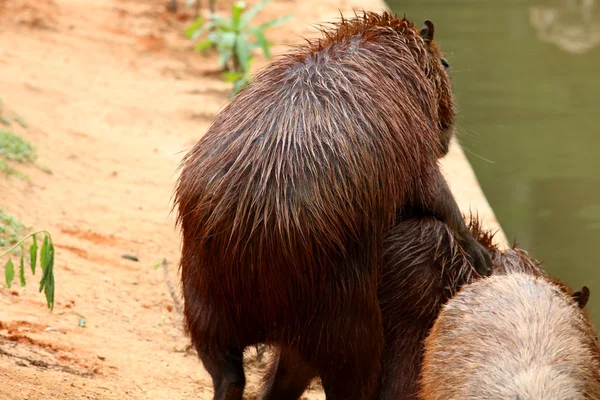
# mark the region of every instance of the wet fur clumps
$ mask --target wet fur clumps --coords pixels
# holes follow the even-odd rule
[[[266,67],[217,117],[210,129],[185,157],[174,197],[183,236],[181,271],[186,327],[203,363],[213,379],[216,399],[241,399],[245,383],[241,354],[247,346],[263,342],[282,347],[293,361],[306,363],[320,376],[328,399],[372,399],[379,385],[384,337],[378,293],[384,244],[397,215],[433,216],[450,226],[453,236],[473,261],[469,265],[480,273],[490,266],[485,251],[472,238],[438,166],[438,158],[444,155],[453,132],[454,106],[449,80],[433,37],[433,26],[422,34],[412,23],[388,13],[365,13],[323,30],[321,40],[310,41]],[[267,388],[265,398],[279,398],[283,394]],[[282,363],[279,376],[287,370]]]
[[[480,279],[473,271],[470,261],[446,225],[433,218],[399,218],[386,240],[381,279],[378,286],[378,291],[384,327],[385,345],[382,368],[382,382],[378,400],[419,400],[419,380],[423,363],[423,343],[445,303],[459,293],[462,287]],[[541,267],[541,263],[515,244],[510,249],[501,249],[494,242],[494,232],[484,229],[478,217],[471,214],[469,226],[472,234],[488,252],[494,264],[494,275],[503,275],[515,273],[523,273],[543,280],[554,285],[565,295],[571,297],[580,308],[579,312],[587,319],[587,312],[583,309],[590,293],[585,287],[576,294],[565,284],[547,274]]]
[[[421,398],[425,400],[446,400],[513,399],[527,400],[600,399],[600,350],[591,322],[576,300],[566,292],[564,284],[558,285],[545,276],[521,271],[505,273],[480,280],[466,286],[444,306],[425,343]]]
[[[467,256],[456,242],[450,229],[444,224],[432,218],[416,218],[400,221],[393,229],[386,241],[382,274],[378,287],[378,292],[384,328],[385,346],[382,367],[382,381],[378,400],[417,400],[418,382],[422,360],[422,343],[434,322],[443,304],[456,294],[461,287],[477,278]],[[486,243],[493,249],[491,243]]]

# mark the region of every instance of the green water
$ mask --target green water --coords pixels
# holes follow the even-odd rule
[[[592,7],[585,10],[585,1],[465,0],[392,0],[388,4],[399,15],[404,14],[420,26],[426,18],[435,23],[435,35],[451,64],[451,73],[460,113],[458,136],[474,169],[485,194],[510,241],[516,239],[521,246],[543,262],[546,269],[575,288],[587,285],[591,291],[589,306],[596,325],[600,327],[600,1],[586,0]],[[568,47],[562,47],[556,38],[564,41]]]

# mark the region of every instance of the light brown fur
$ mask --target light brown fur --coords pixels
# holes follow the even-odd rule
[[[600,399],[600,350],[590,321],[574,299],[561,287],[546,277],[528,273],[509,273],[480,280],[466,286],[444,306],[425,343],[421,398],[425,400],[509,400],[517,396],[521,400],[583,400]]]

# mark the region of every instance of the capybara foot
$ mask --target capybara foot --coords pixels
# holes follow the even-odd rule
[[[216,390],[214,396],[214,400],[243,400],[244,383],[227,381],[223,381]]]
[[[485,277],[492,275],[493,265],[489,253],[481,244],[474,239],[469,239],[463,247],[465,251],[471,258],[474,267],[476,271],[480,276]]]

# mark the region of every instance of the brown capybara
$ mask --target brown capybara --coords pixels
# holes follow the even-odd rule
[[[384,326],[385,346],[382,364],[382,381],[378,399],[383,400],[415,400],[419,398],[419,380],[423,355],[423,343],[443,304],[455,294],[463,284],[471,282],[476,278],[463,251],[456,242],[450,229],[444,224],[433,218],[413,218],[404,220],[400,218],[384,242],[384,258],[381,278],[378,284],[378,292]],[[267,374],[264,398],[275,398],[298,399],[316,373],[298,354],[287,348],[277,349],[275,361]],[[538,261],[530,257],[526,251],[515,247],[501,251],[493,242],[493,234],[482,229],[478,219],[471,218],[471,230],[473,235],[487,249],[494,264],[494,274],[505,274],[513,272],[522,272],[554,282],[560,283],[549,276],[541,269]],[[582,309],[588,301],[589,290],[585,287],[580,291],[572,294]],[[559,287],[567,294],[571,294],[570,289],[563,284]]]
[[[423,365],[421,399],[426,400],[478,400],[482,399],[557,400],[600,400],[600,348],[590,321],[576,300],[560,287],[544,277],[519,272],[485,278],[465,286],[443,307],[426,340]]]
[[[450,82],[433,38],[433,25],[428,21],[421,32],[409,21],[386,12],[379,14],[367,12],[325,30],[322,38],[301,46],[263,69],[218,116],[206,134],[185,157],[174,196],[183,235],[181,270],[187,329],[203,363],[213,379],[215,398],[240,399],[245,385],[242,357],[243,349],[256,342],[280,343],[300,354],[320,375],[328,399],[373,399],[378,389],[384,339],[377,290],[384,240],[398,211],[411,215],[430,215],[447,224],[482,276],[492,272],[488,254],[471,235],[438,166],[438,158],[446,153],[455,117]]]
[[[379,399],[393,400],[416,399],[422,354],[422,342],[436,317],[441,307],[464,283],[469,282],[475,277],[468,258],[457,244],[452,231],[444,224],[431,217],[407,219],[395,225],[384,243],[382,274],[378,284],[378,291],[385,337],[385,348],[382,358],[382,380]],[[276,350],[274,362],[267,373],[266,386],[263,399],[298,399],[311,381],[317,374],[296,352],[284,347]],[[364,332],[367,341],[370,332]]]

